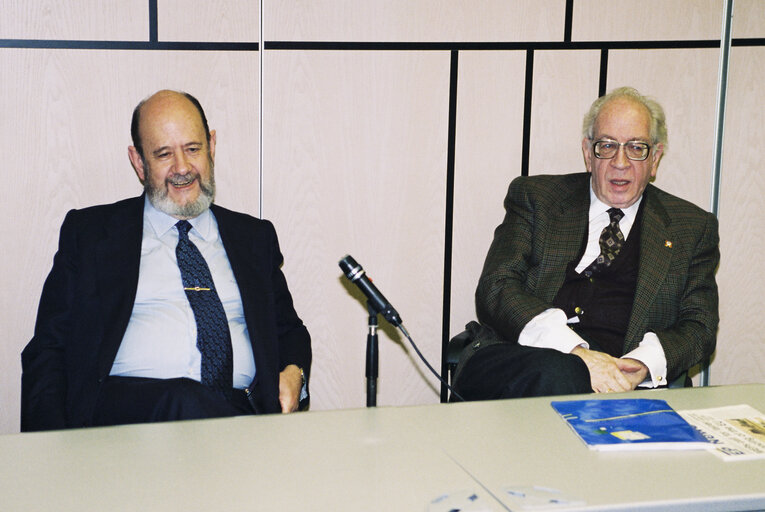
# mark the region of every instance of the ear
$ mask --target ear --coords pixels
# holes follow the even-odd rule
[[[652,170],[651,168],[651,173],[652,179],[656,177],[657,172],[660,161],[663,155],[664,145],[660,143],[655,145],[650,157],[652,161],[651,162]]]
[[[140,155],[136,147],[132,146],[128,146],[128,155],[132,166],[142,184],[143,184],[146,178],[143,160]]]
[[[216,131],[211,129],[210,134],[209,149],[210,153],[210,157],[213,162],[214,162],[215,155],[216,139]]]
[[[593,156],[591,148],[590,140],[585,137],[582,141],[582,151],[585,165],[587,172],[591,172],[592,167],[591,166],[591,160]]]

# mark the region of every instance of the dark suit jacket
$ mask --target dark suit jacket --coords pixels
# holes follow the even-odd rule
[[[686,201],[671,195],[649,184],[644,193],[642,225],[632,227],[641,229],[640,263],[634,302],[624,344],[625,354],[637,347],[646,332],[656,332],[666,356],[669,380],[711,355],[715,347],[718,322],[718,297],[715,273],[719,260],[718,222],[715,216]],[[587,172],[560,176],[519,177],[512,182],[505,200],[506,217],[496,230],[476,292],[476,304],[479,321],[493,329],[502,339],[515,342],[524,326],[536,315],[551,307],[554,298],[564,281],[567,264],[578,257],[588,229],[590,181]]]
[[[22,386],[21,427],[23,431],[87,426],[91,423],[99,391],[110,370],[129,321],[137,289],[142,238],[144,196],[110,204],[69,211],[61,228],[59,246],[51,271],[45,283],[39,307],[34,336],[22,353]],[[241,294],[242,304],[257,367],[255,398],[266,412],[279,412],[278,389],[279,372],[288,364],[294,363],[309,372],[311,360],[310,336],[294,310],[291,296],[280,268],[282,260],[275,231],[271,223],[213,205],[211,210],[217,221],[221,237]]]

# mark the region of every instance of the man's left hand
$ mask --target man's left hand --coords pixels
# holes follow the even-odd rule
[[[299,367],[293,364],[289,364],[280,374],[279,381],[279,399],[283,413],[288,413],[296,411],[299,405],[299,399],[303,383],[302,375]]]

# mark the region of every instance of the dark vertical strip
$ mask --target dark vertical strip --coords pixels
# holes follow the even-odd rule
[[[157,0],[149,0],[149,42],[158,42],[158,25],[157,16]]]
[[[573,13],[574,0],[566,0],[565,22],[564,37],[564,42],[571,42],[572,35]]]
[[[450,324],[452,257],[453,232],[454,184],[457,97],[458,73],[458,51],[454,50],[451,53],[448,126],[448,137],[445,214],[444,266],[442,332],[441,371],[442,378],[448,379],[448,371],[446,358],[448,347]],[[445,402],[448,397],[446,386],[442,383],[441,388],[441,402]]]
[[[532,102],[534,49],[528,49],[526,57],[526,67],[525,82],[524,105],[523,132],[522,160],[521,163],[521,176],[528,176],[529,170],[529,160]]]
[[[608,60],[609,56],[609,52],[607,48],[603,48],[601,51],[600,69],[599,82],[599,86],[598,97],[605,95],[607,91]]]

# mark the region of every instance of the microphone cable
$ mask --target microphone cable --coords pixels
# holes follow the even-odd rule
[[[439,381],[445,385],[447,389],[451,392],[453,396],[464,402],[464,398],[457,392],[454,389],[451,385],[444,380],[423,355],[401,322],[397,326],[407,339],[418,356],[432,373],[437,377]]]

